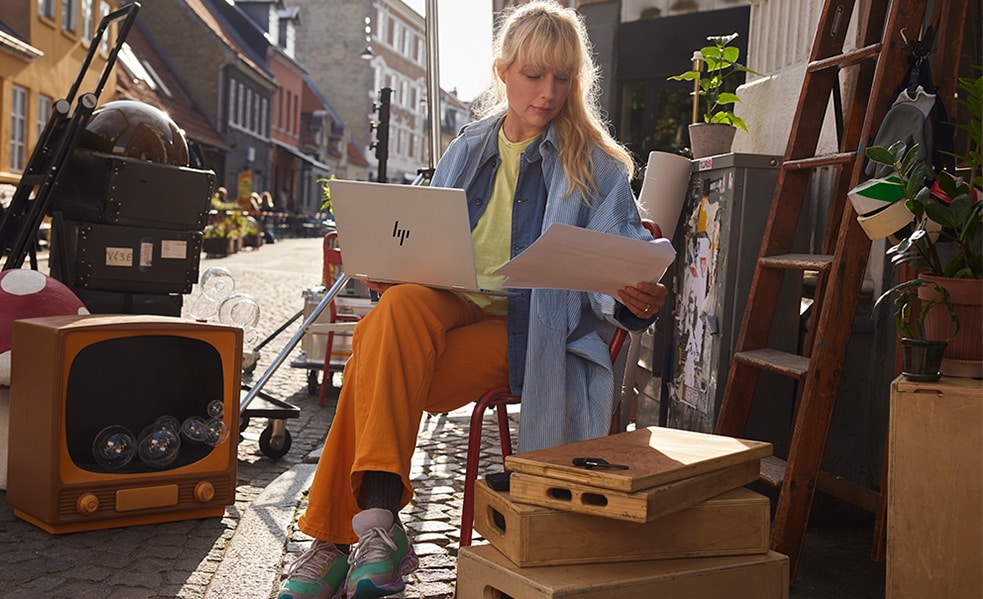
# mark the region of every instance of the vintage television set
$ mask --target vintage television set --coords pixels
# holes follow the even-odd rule
[[[235,497],[243,329],[155,315],[88,315],[33,318],[15,321],[12,327],[9,454],[7,500],[16,516],[53,534],[179,520],[222,516]]]

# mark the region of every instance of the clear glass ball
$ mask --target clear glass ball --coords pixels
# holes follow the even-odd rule
[[[180,436],[191,443],[201,443],[206,429],[204,418],[197,416],[191,416],[183,421],[180,431]]]
[[[118,425],[113,425],[105,428],[98,433],[93,443],[93,456],[97,464],[108,470],[120,470],[132,461],[137,452],[137,441],[133,434],[128,428]]]
[[[229,428],[221,418],[212,418],[205,423],[205,429],[203,435],[203,442],[208,445],[213,446],[219,445],[227,440],[229,436]]]
[[[138,450],[139,459],[147,465],[156,468],[162,468],[171,464],[177,457],[180,450],[180,437],[174,431],[163,429],[158,429],[152,431],[140,440]]]

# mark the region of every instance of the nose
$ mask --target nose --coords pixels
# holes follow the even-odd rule
[[[552,99],[556,96],[558,84],[555,78],[552,74],[547,74],[542,80],[542,84],[540,94],[544,99]]]

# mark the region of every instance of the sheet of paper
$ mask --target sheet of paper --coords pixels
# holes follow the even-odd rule
[[[562,224],[552,224],[547,231],[523,252],[494,272],[506,276],[503,288],[545,288],[593,291],[616,297],[618,289],[641,282],[658,282],[675,257],[675,251],[667,238],[648,242]]]

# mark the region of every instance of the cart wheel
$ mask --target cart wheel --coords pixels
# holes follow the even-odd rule
[[[240,415],[239,424],[239,432],[245,431],[249,424],[249,417]]]
[[[245,365],[243,367],[243,372],[247,374],[253,373],[256,367],[256,363],[251,363],[253,364]]]
[[[287,454],[292,444],[292,437],[288,430],[284,429],[284,435],[282,445],[278,448],[272,447],[272,427],[267,427],[262,432],[259,438],[259,446],[262,453],[268,457],[274,459],[278,459]]]
[[[307,378],[307,389],[309,395],[315,395],[319,393],[320,387],[319,375],[317,370],[309,370]]]

